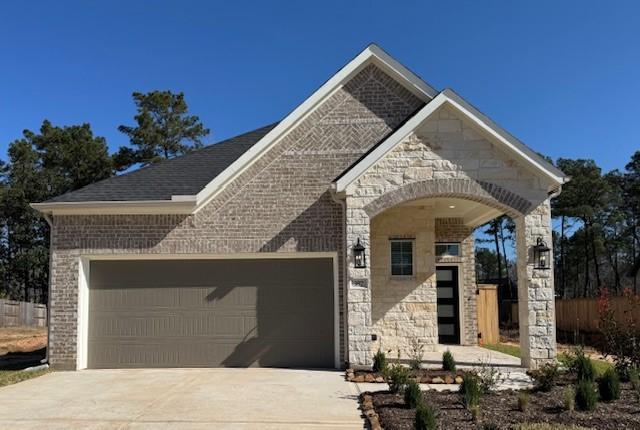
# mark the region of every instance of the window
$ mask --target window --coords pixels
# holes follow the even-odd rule
[[[413,240],[391,240],[391,276],[413,276]]]
[[[436,257],[460,257],[460,243],[437,243],[435,246],[435,251]]]

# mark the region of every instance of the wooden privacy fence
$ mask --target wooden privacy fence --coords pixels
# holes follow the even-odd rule
[[[595,333],[599,333],[599,325],[598,302],[598,298],[575,298],[573,299],[557,299],[555,303],[556,323],[557,330],[566,332]],[[640,321],[640,307],[630,308],[628,299],[624,297],[610,297],[610,306],[617,321],[624,321],[630,316],[624,312],[632,312],[632,316]],[[513,307],[514,322],[518,321],[518,304],[514,302]]]
[[[478,284],[477,310],[479,341],[480,345],[489,344],[494,344],[499,343],[499,325],[498,302],[498,296],[497,285],[485,284]]]
[[[21,326],[26,326],[45,327],[47,324],[47,309],[46,305],[27,302],[22,302],[0,299],[0,327]]]

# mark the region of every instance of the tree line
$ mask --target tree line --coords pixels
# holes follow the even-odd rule
[[[134,126],[122,125],[117,128],[129,138],[129,145],[121,147],[111,155],[105,138],[94,135],[89,123],[58,127],[45,119],[39,131],[23,130],[23,136],[9,143],[6,161],[0,159],[0,298],[47,303],[48,298],[49,256],[49,224],[28,204],[46,200],[135,167],[147,165],[180,155],[203,145],[203,139],[210,133],[197,116],[190,114],[183,94],[169,91],[154,91],[147,93],[132,93],[137,110]]]
[[[561,194],[552,200],[555,284],[557,296],[566,298],[581,297],[595,297],[602,287],[619,296],[626,288],[637,294],[640,290],[639,274],[640,270],[640,151],[636,151],[622,171],[617,169],[604,173],[594,160],[560,158],[554,164],[572,179],[563,186]],[[512,285],[516,283],[515,261],[508,256],[514,256],[515,228],[513,221],[505,216],[501,216],[480,227],[482,235],[477,242],[476,256],[477,276],[479,280],[490,280]]]

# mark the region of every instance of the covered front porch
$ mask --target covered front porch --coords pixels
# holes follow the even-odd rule
[[[521,355],[520,366],[534,369],[556,357],[554,295],[552,257],[549,249],[542,258],[536,252],[544,244],[552,245],[550,200],[558,191],[563,179],[557,172],[540,164],[539,160],[516,154],[521,147],[482,128],[481,119],[444,94],[441,101],[413,118],[339,177],[334,184],[335,197],[344,201],[346,245],[345,277],[347,313],[345,328],[348,365],[355,368],[371,366],[373,354],[380,348],[390,357],[408,358],[419,344],[424,348],[424,353],[437,353],[440,344],[455,346],[476,346],[478,342],[477,311],[477,290],[473,233],[475,228],[500,215],[508,215],[515,223]]]

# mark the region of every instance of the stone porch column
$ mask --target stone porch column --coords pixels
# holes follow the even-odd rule
[[[372,355],[371,351],[372,337],[371,272],[370,267],[371,261],[370,220],[367,214],[359,205],[359,199],[347,196],[346,201],[346,269],[348,345],[348,353],[349,367],[366,367],[372,365]],[[354,268],[353,247],[359,238],[365,248],[367,267],[363,269]]]
[[[515,218],[516,232],[518,286],[519,330],[521,353],[521,362],[523,367],[534,369],[547,362],[555,359],[556,353],[555,312],[553,270],[553,255],[550,255],[549,269],[534,269],[534,257],[533,248],[538,237],[542,237],[548,246],[552,249],[552,236],[550,202],[546,200],[528,214]]]

